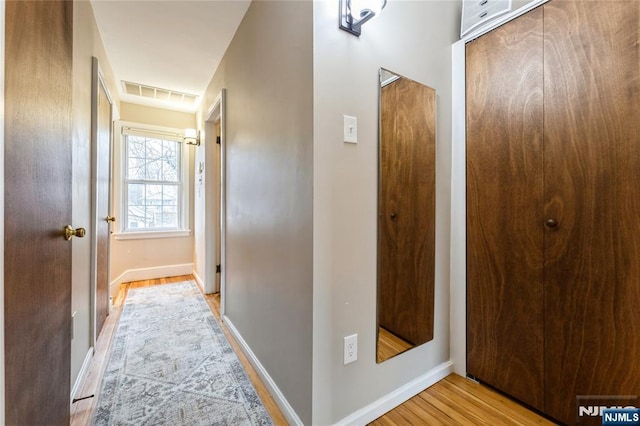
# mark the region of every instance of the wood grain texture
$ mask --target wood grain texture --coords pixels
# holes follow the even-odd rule
[[[72,2],[8,1],[6,5],[5,86],[5,204],[4,219],[5,354],[5,419],[7,424],[52,425],[69,425],[71,316],[71,243],[63,239],[63,228],[71,222],[71,178],[72,34]]]
[[[378,325],[409,342],[418,345],[433,339],[435,240],[435,124],[436,98],[434,89],[403,77],[381,88],[380,113],[381,117],[378,243]]]
[[[116,328],[129,290],[133,288],[137,288],[175,283],[194,279],[193,275],[185,275],[149,280],[145,280],[121,284],[118,294],[114,300],[114,310],[107,318],[103,330],[98,339],[96,350],[85,381],[82,388],[82,395],[96,394],[94,398],[81,401],[73,405],[70,426],[85,426],[89,424],[97,401],[104,371],[107,362],[113,336]],[[258,395],[276,426],[289,424],[258,375],[225,325],[221,320],[220,311],[220,293],[203,295],[213,314],[240,361],[244,369],[256,390]],[[201,292],[204,290],[198,286]]]
[[[96,294],[96,333],[99,335],[109,311],[109,258],[110,224],[105,220],[110,213],[111,147],[111,135],[112,107],[103,85],[98,80],[97,89],[97,106],[97,121],[96,126],[97,136],[96,140],[97,160],[96,180],[97,214],[97,226],[96,233],[97,237]]]
[[[385,329],[381,327],[378,328],[377,347],[377,362],[379,363],[391,358],[416,346],[404,340]]]
[[[583,2],[553,1],[544,6],[545,90],[545,162],[546,198],[545,215],[558,220],[558,228],[546,230],[545,259],[546,294],[545,363],[546,412],[565,423],[573,424],[576,420],[576,395],[640,395],[640,258],[640,119],[640,2],[631,1]]]
[[[543,221],[543,146],[543,62],[542,9],[538,8],[468,44],[466,53],[467,75],[467,371],[481,380],[506,392],[538,409],[543,409]]]
[[[473,382],[455,374],[452,374],[369,424],[376,426],[415,425],[526,425],[553,425],[553,423],[533,412],[507,397],[484,386]]]

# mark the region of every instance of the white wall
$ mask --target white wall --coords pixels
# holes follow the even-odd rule
[[[213,165],[206,161],[206,152],[212,144],[210,133],[203,123],[201,133],[201,146],[195,148],[194,157],[194,216],[193,226],[194,236],[193,267],[194,274],[204,288],[204,282],[212,279],[207,275],[206,265],[207,263],[205,245],[205,237],[206,229],[205,218],[206,194],[204,193],[206,176],[210,173],[217,173]],[[204,163],[205,170],[201,173],[198,172],[199,163]],[[208,258],[211,259],[211,253]]]
[[[313,102],[312,5],[310,1],[264,1],[252,2],[207,90],[199,112],[200,129],[204,129],[204,116],[222,88],[226,88],[227,207],[226,276],[226,314],[301,421],[311,425],[312,315],[312,199]]]
[[[194,241],[192,232],[187,236],[164,238],[152,238],[128,240],[119,240],[113,234],[110,243],[110,266],[111,296],[117,294],[119,284],[128,281],[155,278],[171,275],[191,274],[192,270]],[[195,118],[194,114],[122,102],[120,117],[122,121],[179,129],[195,128]],[[194,148],[187,146],[190,188],[189,199],[189,226],[193,228],[193,164]],[[121,216],[120,199],[112,199],[113,213],[116,217],[116,229],[119,229]],[[121,161],[120,150],[118,144],[119,137],[115,134],[116,142],[114,149],[114,163]]]
[[[90,3],[86,1],[75,1],[73,13],[73,103],[72,158],[73,164],[72,203],[72,226],[86,228],[88,236],[92,235],[91,210],[91,119],[92,55],[98,58],[109,90],[114,102],[114,114],[117,114],[118,98],[116,83],[101,40]],[[77,312],[75,319],[75,331],[71,351],[71,383],[73,387],[88,351],[92,347],[90,325],[90,297],[91,293],[90,268],[91,238],[77,239],[72,240],[72,310]]]
[[[173,128],[194,128],[195,124],[195,115],[192,113],[170,110],[125,102],[121,102],[120,107],[122,120],[127,121]]]
[[[334,423],[365,407],[413,380],[448,364],[449,356],[449,256],[450,219],[451,103],[451,46],[459,37],[461,3],[457,1],[391,1],[377,19],[365,24],[360,39],[337,28],[337,1],[319,1],[314,3],[314,286],[313,424]],[[434,88],[437,95],[436,212],[435,332],[433,341],[380,364],[376,364],[376,273],[378,110],[378,67],[383,67]],[[358,362],[344,366],[342,361],[343,337],[358,332]],[[344,144],[342,139],[343,113],[358,117],[358,145]]]

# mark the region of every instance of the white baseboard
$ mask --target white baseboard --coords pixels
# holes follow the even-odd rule
[[[225,315],[223,317],[223,321],[237,342],[240,346],[252,365],[255,369],[287,420],[292,425],[303,425],[303,423],[277,386],[267,371],[258,359],[246,342],[242,337],[229,318]]]
[[[161,266],[146,268],[131,269],[127,270],[110,283],[110,295],[115,298],[117,294],[120,284],[127,282],[160,278],[191,274],[193,270],[193,263],[188,263],[182,264]]]
[[[73,404],[73,399],[79,396],[76,394],[80,391],[85,381],[93,356],[94,352],[94,348],[91,346],[85,356],[83,363],[71,391],[70,400],[70,404]]]
[[[204,295],[204,284],[201,278],[195,269],[192,270],[192,275],[194,276],[196,283],[200,288]]]
[[[447,361],[430,370],[421,376],[404,385],[379,399],[346,417],[336,423],[336,425],[366,425],[424,390],[449,375],[453,370],[453,361]]]

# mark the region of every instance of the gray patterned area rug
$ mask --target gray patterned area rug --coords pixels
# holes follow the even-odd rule
[[[92,424],[97,425],[273,425],[272,421],[231,347],[194,282],[187,281],[179,283],[134,289],[129,291],[112,346]]]

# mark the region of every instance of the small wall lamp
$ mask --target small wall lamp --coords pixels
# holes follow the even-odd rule
[[[382,9],[386,6],[388,0],[339,0],[340,12],[340,17],[339,28],[359,37],[361,34],[361,28],[363,24],[379,14]]]
[[[184,130],[183,142],[190,145],[199,146],[200,144],[200,132],[199,130],[191,129],[188,128]]]

